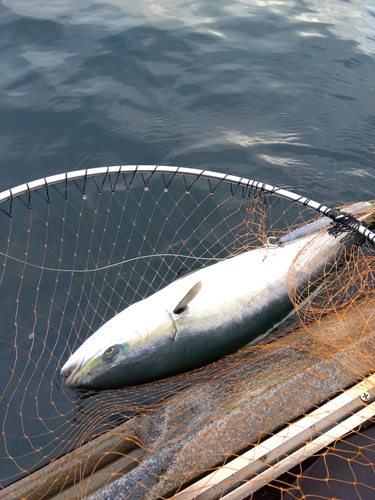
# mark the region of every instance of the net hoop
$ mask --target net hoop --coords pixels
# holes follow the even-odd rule
[[[373,422],[375,398],[372,356],[367,342],[374,328],[370,309],[375,283],[373,272],[375,233],[361,222],[370,210],[371,203],[363,202],[340,211],[282,188],[251,179],[213,171],[161,165],[122,165],[71,171],[28,182],[0,193],[0,260],[3,264],[2,283],[3,356],[0,361],[5,375],[3,435],[1,458],[6,461],[0,482],[5,494],[38,500],[46,489],[50,498],[54,494],[82,497],[99,488],[115,487],[110,471],[120,470],[118,464],[128,461],[132,468],[120,473],[128,484],[147,469],[156,456],[162,465],[171,452],[175,460],[154,474],[158,481],[147,494],[164,498],[244,498],[292,468],[331,445],[333,432],[337,439],[364,422]],[[353,259],[323,285],[323,298],[298,309],[298,317],[280,328],[266,344],[254,345],[195,371],[136,387],[126,387],[115,392],[80,393],[66,387],[59,369],[67,358],[99,326],[123,308],[150,295],[175,279],[199,268],[257,247],[268,253],[299,236],[309,225],[336,236],[338,245],[353,240]],[[314,441],[307,447],[310,426],[305,428],[287,443],[283,432],[299,428],[305,420],[313,423]],[[292,303],[301,303],[290,271],[287,284]],[[224,423],[222,436],[211,439],[210,420]],[[348,318],[348,332],[335,335],[337,325],[326,321],[329,312],[339,326]],[[154,436],[155,420],[165,432],[165,441]],[[335,410],[324,417],[320,409],[325,400]],[[342,409],[353,424],[342,426]],[[189,464],[179,477],[179,468],[189,456]],[[290,332],[300,318],[302,327],[294,334]],[[322,374],[321,386],[315,379],[315,373]],[[317,319],[317,332],[308,322]],[[93,449],[96,455],[88,464],[87,459]],[[349,406],[343,394],[353,395]],[[191,435],[192,443],[185,442],[182,437]],[[119,439],[119,448],[113,448],[112,441]],[[276,440],[275,448],[262,451]],[[287,458],[276,465],[281,453]],[[302,251],[298,265],[307,256]],[[241,483],[250,474],[255,478]],[[358,305],[348,308],[359,297]]]
[[[261,193],[272,194],[312,209],[326,217],[331,218],[335,223],[339,223],[346,218],[348,214],[331,208],[306,197],[285,189],[259,181],[227,174],[206,170],[194,169],[185,167],[156,165],[119,165],[78,170],[50,176],[26,183],[4,191],[0,193],[0,203],[34,190],[65,182],[86,178],[104,175],[106,177],[112,175],[117,175],[117,179],[121,174],[131,173],[135,174],[150,174],[150,178],[154,173],[191,176],[197,179],[202,178],[215,181],[222,182],[254,190]],[[351,216],[343,223],[348,230],[354,231],[366,238],[369,243],[375,245],[375,233]],[[117,180],[114,180],[113,189],[115,189]],[[213,186],[212,192],[216,189]],[[194,184],[194,180],[190,187]]]

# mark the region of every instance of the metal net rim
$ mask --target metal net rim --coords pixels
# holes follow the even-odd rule
[[[273,185],[243,177],[206,170],[177,166],[153,165],[118,165],[92,168],[66,172],[42,178],[22,184],[4,191],[0,193],[0,204],[8,200],[41,188],[51,186],[65,182],[101,176],[107,177],[111,175],[132,174],[149,174],[149,179],[156,173],[172,175],[172,179],[176,175],[188,176],[210,180],[217,181],[217,186],[213,187],[212,192],[223,182],[249,189],[265,194],[272,194],[307,207],[331,219],[336,225],[335,231],[339,234],[345,231],[353,231],[365,237],[370,244],[375,244],[375,233],[349,214],[337,210],[291,191]],[[194,184],[194,180],[190,187]]]

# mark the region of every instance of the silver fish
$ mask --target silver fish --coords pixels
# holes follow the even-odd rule
[[[306,297],[317,289],[327,274],[337,268],[338,263],[343,262],[353,246],[364,242],[356,236],[336,237],[329,234],[325,222],[322,230],[320,225],[312,226],[300,236],[283,239],[283,245],[272,245],[252,250],[201,269],[179,279],[147,298],[128,307],[104,324],[80,346],[64,365],[60,373],[67,378],[66,385],[77,388],[98,389],[112,388],[149,382],[198,367],[207,364],[235,351],[271,330],[287,317],[294,309],[287,291],[288,272],[293,268],[293,285],[304,291]],[[352,205],[353,210],[369,210],[373,205],[369,202]],[[303,252],[303,260],[298,258]],[[352,213],[349,205],[346,210]]]

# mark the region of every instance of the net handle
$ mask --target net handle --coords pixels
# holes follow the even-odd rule
[[[152,175],[157,172],[163,174],[175,175],[178,174],[228,183],[254,190],[263,193],[274,194],[288,200],[310,208],[319,213],[329,218],[334,222],[351,231],[357,232],[367,239],[368,243],[375,244],[375,233],[361,223],[349,214],[334,209],[288,190],[262,182],[228,174],[224,174],[212,171],[173,166],[153,165],[119,165],[86,169],[68,172],[43,178],[0,192],[0,203],[12,198],[37,189],[64,182],[103,175],[107,176],[117,174],[117,175],[133,173],[134,174],[139,173]]]

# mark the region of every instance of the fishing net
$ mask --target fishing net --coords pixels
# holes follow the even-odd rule
[[[374,360],[375,299],[373,234],[347,213],[338,212],[286,191],[238,177],[180,168],[135,166],[80,171],[36,181],[0,194],[0,263],[1,267],[0,404],[2,431],[0,441],[0,498],[48,499],[57,498],[231,498],[374,498],[375,435],[371,425],[375,413]],[[207,366],[153,383],[105,391],[71,389],[65,385],[59,371],[68,358],[98,327],[129,305],[153,294],[174,280],[200,268],[257,247],[272,246],[289,233],[320,217],[319,212],[334,220],[330,226],[342,239],[356,231],[359,244],[321,281],[314,296],[306,302],[295,284],[296,269],[309,264],[308,253],[302,252],[289,273],[288,291],[297,311],[266,338]],[[242,279],[251,282],[251,270],[244,269]]]

